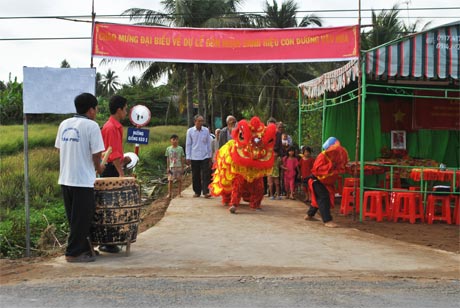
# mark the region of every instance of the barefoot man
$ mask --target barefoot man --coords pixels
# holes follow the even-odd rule
[[[332,220],[330,209],[334,201],[335,186],[334,186],[339,174],[344,173],[346,164],[348,161],[348,154],[345,148],[341,147],[339,140],[334,137],[329,137],[323,145],[323,151],[316,157],[312,170],[312,175],[308,177],[307,185],[312,193],[312,205],[304,218],[306,220],[314,220],[314,216],[319,209],[323,222],[326,227],[338,227]]]

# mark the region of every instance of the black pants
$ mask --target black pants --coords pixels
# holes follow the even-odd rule
[[[107,163],[103,172],[101,175],[101,177],[119,177],[119,174],[114,164],[112,163]]]
[[[210,158],[202,160],[191,160],[192,178],[192,184],[193,190],[196,195],[201,195],[202,192],[204,195],[209,193],[209,188],[208,186],[210,182],[211,178],[211,173]]]
[[[315,195],[318,206],[318,208],[311,206],[310,207],[306,215],[313,217],[319,209],[322,219],[324,223],[332,221],[332,217],[330,211],[331,206],[330,201],[330,197],[329,192],[325,186],[318,180],[310,179],[314,181],[312,187],[313,185],[313,190]]]
[[[90,230],[95,210],[95,197],[93,188],[75,187],[61,185],[61,186],[67,218],[69,223],[70,231],[68,242],[65,254],[67,256],[77,256],[83,253],[90,251],[90,247],[87,238],[90,237]]]

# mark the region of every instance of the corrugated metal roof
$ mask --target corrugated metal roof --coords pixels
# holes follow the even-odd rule
[[[381,45],[365,52],[366,70],[369,79],[394,79],[399,77],[403,78],[442,79],[451,78],[457,80],[459,79],[460,37],[460,21],[459,21],[421,32]]]

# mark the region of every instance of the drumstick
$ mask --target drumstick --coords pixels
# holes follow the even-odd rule
[[[101,162],[101,166],[104,166],[106,164],[109,157],[112,151],[112,147],[110,145],[104,154],[103,157],[103,158]]]

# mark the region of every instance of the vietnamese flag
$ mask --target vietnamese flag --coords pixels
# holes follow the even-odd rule
[[[412,131],[412,101],[410,98],[396,97],[390,98],[378,98],[379,103],[381,122],[381,128],[382,132],[389,132],[392,130],[399,130]]]

